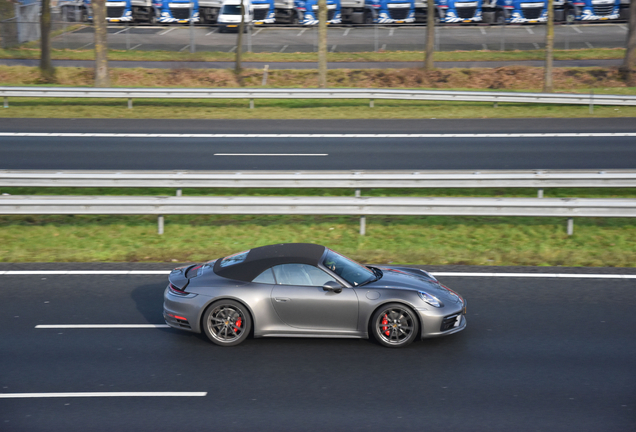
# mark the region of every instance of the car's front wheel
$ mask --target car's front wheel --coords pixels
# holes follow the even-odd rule
[[[373,316],[371,324],[371,331],[377,341],[384,346],[395,348],[406,346],[414,341],[419,333],[419,323],[414,311],[410,308],[404,305],[397,303],[391,303],[384,306],[377,310]]]
[[[204,314],[203,319],[203,329],[207,337],[214,343],[221,346],[234,346],[239,344],[247,338],[251,329],[251,318],[248,311],[241,303],[231,300],[220,300],[210,305]]]

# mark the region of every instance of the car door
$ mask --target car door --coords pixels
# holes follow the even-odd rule
[[[276,312],[281,320],[290,326],[303,329],[343,330],[353,331],[357,330],[358,316],[358,300],[355,292],[352,288],[343,287],[341,292],[323,290],[324,283],[336,280],[321,268],[305,264],[282,264],[272,268],[277,282],[272,291],[272,303]]]

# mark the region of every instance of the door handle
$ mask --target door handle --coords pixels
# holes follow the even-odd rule
[[[279,297],[275,298],[275,301],[278,302],[286,302],[290,300],[289,298],[280,298]]]

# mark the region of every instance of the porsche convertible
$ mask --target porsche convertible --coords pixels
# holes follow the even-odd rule
[[[169,274],[169,283],[164,293],[164,319],[171,327],[198,333],[204,332],[211,342],[223,346],[233,346],[241,343],[251,334],[255,337],[311,337],[368,338],[370,334],[381,344],[388,347],[403,347],[418,339],[450,335],[466,328],[466,302],[459,294],[439,283],[433,275],[421,269],[392,266],[364,266],[324,246],[313,244],[291,243],[258,247],[201,264],[195,264],[176,268]]]

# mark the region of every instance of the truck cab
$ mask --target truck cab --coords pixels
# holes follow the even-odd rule
[[[435,2],[439,21],[445,23],[476,23],[482,21],[482,0],[472,0],[468,1],[464,0],[436,0]]]
[[[295,25],[299,24],[304,25],[314,25],[318,24],[318,0],[275,0],[275,14],[277,23],[286,23]],[[327,0],[327,24],[338,24],[342,22],[341,7],[340,0]]]
[[[342,16],[342,21],[346,23],[361,24],[398,24],[415,22],[415,0],[342,0],[341,4]]]
[[[131,0],[106,0],[106,18],[107,22],[113,23],[126,22],[133,22],[133,17],[131,4]]]
[[[520,24],[543,23],[547,22],[547,0],[540,0],[536,1],[528,0],[483,0],[482,7],[483,20],[487,23],[503,23]]]
[[[253,19],[254,25],[271,24],[275,22],[275,7],[274,0],[252,0],[252,4],[254,12],[254,16]]]
[[[173,23],[188,24],[191,20],[194,24],[199,22],[199,8],[197,0],[160,0],[156,2],[155,6],[159,8],[160,14],[159,18],[157,21],[161,23]]]
[[[566,21],[570,22],[579,21],[599,21],[620,19],[621,9],[621,0],[554,0],[555,16],[555,21]]]

